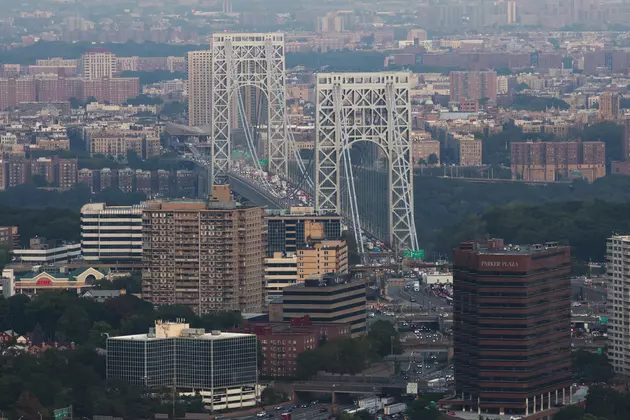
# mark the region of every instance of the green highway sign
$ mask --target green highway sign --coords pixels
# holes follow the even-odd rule
[[[418,259],[424,259],[425,255],[425,251],[422,249],[420,250],[414,250],[404,251],[403,256],[407,258]]]
[[[54,420],[62,420],[70,418],[70,410],[69,406],[64,408],[54,410]]]

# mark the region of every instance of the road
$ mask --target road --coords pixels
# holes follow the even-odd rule
[[[450,311],[450,307],[445,300],[436,296],[429,292],[425,292],[424,287],[421,287],[419,292],[414,292],[413,290],[407,291],[400,287],[390,286],[388,289],[389,296],[394,299],[397,299],[415,311],[422,312],[426,312],[430,310],[430,308],[444,308],[445,311]],[[411,299],[415,299],[415,302],[412,302]]]
[[[575,278],[571,278],[572,293],[574,296],[579,293],[582,292],[584,300],[595,303],[601,303],[605,301],[607,296],[607,290],[601,286],[601,281],[597,282],[598,281],[593,282],[593,286],[589,286],[585,285],[583,279]]]
[[[292,420],[327,420],[331,413],[331,406],[327,404],[317,404],[315,405],[310,405],[306,408],[301,408],[300,406],[292,411]],[[268,415],[272,415],[266,419],[280,419],[282,413],[286,412],[288,407],[291,406],[284,404],[282,410],[278,410],[268,411]],[[262,419],[255,414],[241,417],[226,417],[225,420],[249,420]],[[337,406],[341,411],[354,407],[353,405],[339,405]],[[321,412],[321,408],[327,408],[327,412]]]

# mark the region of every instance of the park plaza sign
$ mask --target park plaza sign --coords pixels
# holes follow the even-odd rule
[[[481,267],[486,268],[518,268],[520,264],[516,261],[481,261]]]

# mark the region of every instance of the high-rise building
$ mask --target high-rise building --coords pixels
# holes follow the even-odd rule
[[[20,237],[18,231],[18,226],[0,226],[0,245],[7,246],[11,249],[19,247],[19,243]]]
[[[86,185],[90,190],[91,192],[95,192],[94,185],[94,171],[90,169],[86,168],[82,168],[77,172],[78,183]]]
[[[188,323],[168,323],[158,321],[148,334],[140,334],[108,338],[106,343],[107,355],[107,380],[122,380],[132,385],[156,389],[174,388],[184,395],[194,395],[199,392],[206,409],[211,411],[252,407],[256,406],[257,368],[257,335],[216,331],[207,334],[204,329],[190,328]]]
[[[506,4],[507,8],[507,23],[508,25],[512,25],[517,23],[517,5],[516,0],[507,0]]]
[[[607,240],[607,254],[606,259],[608,283],[608,331],[608,355],[616,375],[630,376],[630,331],[626,325],[630,316],[630,302],[627,291],[630,284],[630,275],[628,271],[630,264],[627,260],[627,256],[630,252],[630,236],[624,235],[616,235]]]
[[[105,49],[92,49],[85,52],[82,56],[80,62],[80,72],[82,77],[89,80],[99,80],[107,78],[112,78],[117,70],[116,57],[113,53]]]
[[[463,242],[454,252],[453,330],[456,390],[459,404],[484,413],[527,415],[551,408],[555,404],[568,402],[571,394],[572,375],[571,368],[571,319],[570,248],[553,243],[526,246],[504,245],[503,239],[490,239],[487,243]]]
[[[109,206],[104,203],[88,203],[81,208],[81,242],[83,257],[86,262],[135,262],[140,263],[142,259],[142,212],[145,207],[144,203],[134,206]]]
[[[489,99],[496,100],[497,96],[497,75],[495,71],[454,71],[450,73],[450,100],[454,102],[458,102],[462,99],[471,100],[480,100],[485,98]]]
[[[282,290],[282,299],[269,304],[269,319],[274,322],[281,321],[289,321],[307,316],[314,322],[331,322],[346,323],[351,325],[351,333],[354,338],[366,333],[366,283],[362,281],[352,279],[347,281],[337,276],[329,274],[315,278],[311,278],[294,286],[287,287]]]
[[[298,267],[297,274],[297,278],[298,282],[303,282],[307,279],[313,276],[322,276],[329,273],[342,275],[348,273],[348,249],[345,240],[331,240],[311,243],[297,251],[297,263]]]
[[[189,126],[203,126],[211,123],[211,90],[212,84],[211,80],[212,64],[212,53],[208,50],[201,51],[192,51],[188,53],[188,119]]]
[[[294,254],[284,254],[277,252],[271,257],[264,258],[264,278],[266,303],[268,303],[282,296],[282,289],[296,284],[298,280],[298,257]]]
[[[135,171],[136,191],[144,193],[148,195],[152,193],[152,171],[142,170],[139,169]]]
[[[423,29],[410,29],[408,32],[407,36],[407,40],[412,41],[416,44],[417,44],[422,41],[426,41],[428,38],[427,31]]]
[[[606,91],[600,95],[599,110],[599,115],[601,120],[610,121],[616,121],[620,116],[621,107],[620,106],[620,100],[621,98],[619,93],[610,91]]]
[[[31,177],[31,168],[30,161],[23,159],[8,160],[7,169],[7,187],[13,187],[25,184],[30,181]]]
[[[341,238],[341,216],[334,213],[316,213],[312,207],[293,207],[289,210],[276,211],[276,210],[268,211],[265,219],[267,224],[266,251],[267,257],[272,257],[275,253],[296,254],[298,250],[306,247],[309,242],[324,240],[337,240]]]
[[[624,128],[624,134],[622,148],[623,157],[622,161],[630,161],[630,118],[624,118],[623,126]]]
[[[221,201],[213,199],[206,201],[150,201],[143,215],[143,263],[142,284],[144,297],[155,305],[176,304],[186,305],[199,314],[220,310],[240,310],[246,312],[261,312],[263,305],[264,209],[260,207],[245,207],[233,201]]]
[[[56,157],[54,160],[55,180],[60,189],[65,190],[71,189],[77,182],[77,177],[78,159],[65,159]]]

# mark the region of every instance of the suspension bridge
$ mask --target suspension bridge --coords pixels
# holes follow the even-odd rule
[[[166,130],[173,136],[185,139],[188,158],[207,170],[207,186],[230,182],[230,178],[246,183],[265,197],[267,201],[286,208],[295,205],[309,205],[321,212],[329,211],[341,214],[354,234],[359,252],[364,255],[366,239],[378,239],[395,251],[418,250],[418,244],[414,216],[412,153],[410,137],[411,125],[411,109],[409,97],[410,72],[342,73],[317,73],[315,83],[315,137],[311,156],[307,160],[299,154],[305,142],[297,140],[287,112],[284,37],[282,33],[219,33],[212,37],[211,87],[212,124],[204,127],[192,127],[170,124]],[[244,139],[239,146],[249,151],[249,162],[232,160],[236,128]],[[253,121],[245,110],[248,106],[256,109],[257,121]],[[265,99],[255,106],[251,106],[251,91],[259,92],[252,96]],[[379,171],[371,170],[377,162],[381,166]]]

